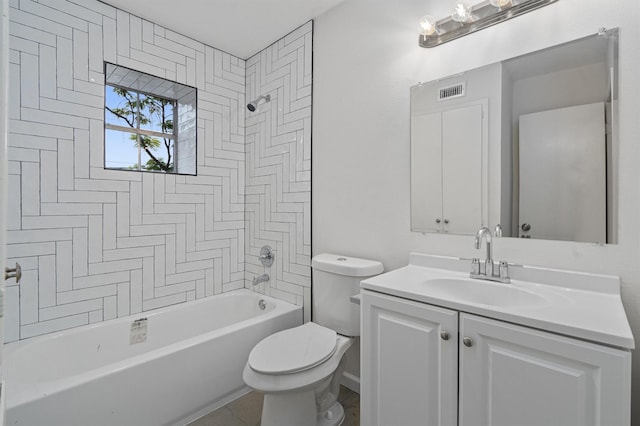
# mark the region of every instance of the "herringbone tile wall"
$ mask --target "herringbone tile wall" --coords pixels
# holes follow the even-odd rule
[[[310,266],[311,244],[311,108],[312,83],[312,22],[309,22],[246,61],[247,100],[252,100],[261,95],[271,95],[271,102],[261,103],[255,112],[246,112],[246,228],[245,241],[246,276],[249,281],[256,275],[266,272],[270,273],[271,279],[268,283],[258,285],[258,291],[310,308],[311,297],[311,270]],[[270,245],[276,252],[275,264],[270,268],[264,269],[258,260],[261,245]],[[309,321],[310,309],[305,309],[305,319]]]
[[[309,225],[310,61],[310,35],[300,29],[251,59],[253,67],[241,59],[94,0],[10,0],[9,212],[8,217],[8,265],[18,261],[25,272],[21,284],[6,286],[5,341],[12,341],[205,297],[246,286],[257,269],[257,252],[263,242],[272,244],[278,254],[269,294],[300,304],[309,299]],[[104,60],[198,88],[197,177],[105,170],[103,152]],[[245,138],[245,92],[248,83],[251,97],[256,89],[273,92],[272,114],[261,111],[246,120],[252,135]],[[245,221],[245,180],[248,211]],[[245,273],[245,253],[251,257]]]

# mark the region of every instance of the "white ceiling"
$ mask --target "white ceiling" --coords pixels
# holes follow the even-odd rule
[[[121,9],[241,58],[246,59],[284,36],[309,20],[318,16],[344,0],[101,0],[107,3]]]

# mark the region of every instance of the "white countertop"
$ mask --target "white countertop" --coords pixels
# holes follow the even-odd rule
[[[465,301],[426,287],[425,280],[442,278],[469,279],[470,261],[447,257],[411,254],[410,265],[361,281],[361,288],[382,293],[522,325],[590,341],[627,349],[634,349],[634,339],[620,298],[620,282],[619,277],[522,266],[510,266],[512,282],[508,284],[492,284],[499,286],[511,286],[542,296],[545,302],[532,305],[496,306]]]

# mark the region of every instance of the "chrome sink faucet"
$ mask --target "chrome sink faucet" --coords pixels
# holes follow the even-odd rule
[[[475,236],[475,241],[474,245],[476,249],[480,249],[484,237],[486,241],[486,258],[484,262],[484,269],[485,275],[489,276],[493,276],[493,263],[492,244],[492,240],[491,231],[486,227],[481,227]]]
[[[509,283],[510,279],[508,271],[508,263],[503,261],[500,262],[496,272],[493,258],[492,247],[492,238],[491,231],[486,227],[481,227],[475,235],[474,245],[476,249],[481,249],[482,240],[485,239],[486,243],[486,258],[482,264],[478,258],[472,259],[472,269],[470,275],[471,278],[481,279],[505,283]],[[499,236],[497,232],[495,236]]]

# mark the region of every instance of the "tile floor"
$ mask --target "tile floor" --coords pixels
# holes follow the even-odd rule
[[[259,426],[263,400],[263,395],[257,392],[252,392],[224,406],[189,424],[189,426]],[[345,410],[345,420],[341,426],[360,426],[360,402],[358,394],[344,387],[341,387],[339,399]]]

